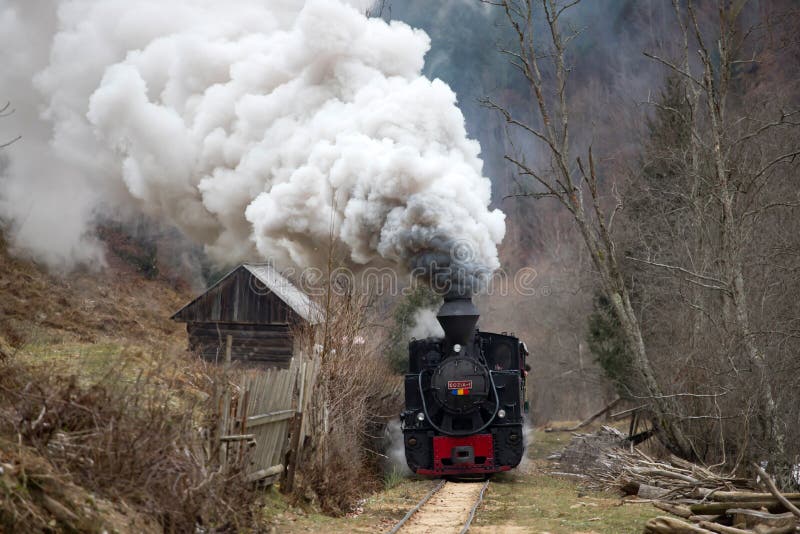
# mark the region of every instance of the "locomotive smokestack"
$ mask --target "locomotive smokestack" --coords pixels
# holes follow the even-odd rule
[[[471,292],[466,289],[453,287],[445,296],[443,303],[437,315],[437,319],[442,326],[446,339],[452,344],[466,345],[472,335],[480,314],[471,299]]]

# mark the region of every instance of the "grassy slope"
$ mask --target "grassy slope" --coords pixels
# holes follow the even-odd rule
[[[156,360],[185,350],[185,331],[182,325],[169,320],[170,315],[188,300],[190,293],[187,285],[164,276],[148,279],[134,266],[112,254],[108,256],[108,267],[98,273],[84,269],[57,275],[32,261],[11,256],[0,233],[0,356],[12,356],[45,369],[50,373],[74,374],[90,380],[118,370],[121,363],[130,368],[154,365]],[[43,499],[54,498],[70,508],[60,516],[80,531],[155,532],[158,528],[151,518],[142,517],[122,503],[103,500],[71,482],[70,477],[56,471],[48,461],[29,448],[19,446],[13,436],[0,437],[0,527],[3,532],[15,509],[34,515],[59,517]],[[53,532],[60,530],[53,519]]]
[[[0,235],[0,338],[6,351],[20,351],[34,356],[57,355],[64,359],[87,357],[90,361],[107,352],[118,353],[120,348],[134,346],[162,351],[185,347],[184,325],[169,321],[170,315],[187,301],[191,293],[186,285],[163,277],[148,279],[133,266],[112,254],[108,256],[108,267],[100,272],[77,270],[64,275],[54,274],[33,262],[11,256]]]

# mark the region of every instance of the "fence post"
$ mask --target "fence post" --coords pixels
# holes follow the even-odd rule
[[[294,391],[296,395],[296,402],[295,415],[290,426],[291,441],[289,447],[284,475],[284,492],[288,493],[293,489],[296,467],[296,463],[299,458],[300,437],[303,419],[304,397],[304,387],[306,366],[306,362],[302,353],[300,353],[302,364],[296,376]]]
[[[229,433],[229,416],[231,399],[228,384],[229,379],[228,374],[231,363],[232,341],[232,335],[226,335],[226,341],[225,360],[223,365],[222,388],[222,411],[219,429],[219,444],[220,464],[224,471],[227,469],[227,443],[222,442],[221,438]]]

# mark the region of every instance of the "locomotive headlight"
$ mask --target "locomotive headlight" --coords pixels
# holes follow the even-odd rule
[[[425,420],[425,416],[423,412],[419,412],[417,415],[417,420],[421,422],[422,422]]]
[[[504,409],[500,409],[499,411],[498,409],[497,416],[501,419],[502,419],[506,417],[506,412]]]
[[[456,353],[460,353],[462,346],[459,344],[455,344],[453,347],[453,351]]]

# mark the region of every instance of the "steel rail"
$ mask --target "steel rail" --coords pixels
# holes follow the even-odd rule
[[[430,499],[434,495],[445,485],[446,481],[442,480],[411,509],[399,522],[395,524],[393,528],[386,533],[389,534],[396,534],[416,512],[420,510]],[[469,530],[478,508],[483,501],[484,496],[489,484],[490,480],[486,480],[483,484],[477,497],[470,510],[470,512],[459,534],[466,534]]]
[[[396,534],[413,515],[434,495],[445,485],[446,481],[443,479],[427,494],[418,502],[416,506],[409,511],[387,534]]]
[[[468,532],[475,515],[477,509],[483,501],[484,495],[488,487],[490,480],[487,479],[483,485],[477,498],[476,501],[472,507],[469,515],[460,533],[461,534],[465,534]]]

